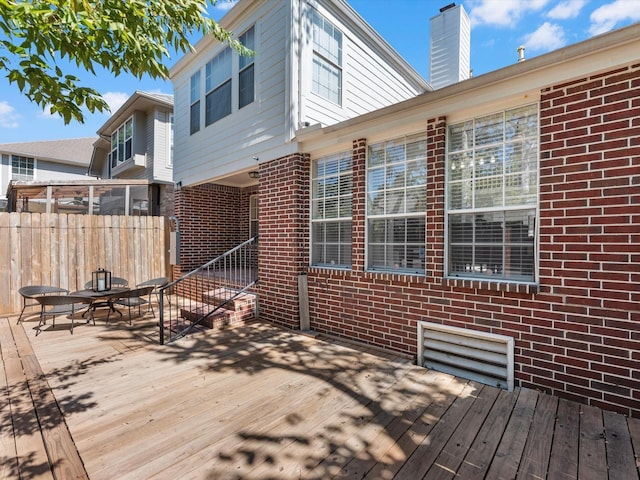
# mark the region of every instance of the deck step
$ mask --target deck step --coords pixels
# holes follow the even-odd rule
[[[202,297],[203,301],[212,305],[220,305],[237,294],[237,291],[226,287],[220,287],[204,293]],[[249,307],[255,308],[256,300],[256,295],[248,292],[243,292],[223,306],[224,309],[232,311],[237,311],[245,309]]]
[[[204,328],[214,329],[232,325],[237,325],[255,321],[255,315],[254,302],[242,304],[238,304],[235,310],[232,310],[223,308],[211,315],[200,323]],[[180,308],[180,316],[187,321],[194,322],[213,309],[213,305],[209,303],[193,303],[190,308]]]

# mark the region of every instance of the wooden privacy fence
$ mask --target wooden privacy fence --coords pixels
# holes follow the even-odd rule
[[[90,280],[92,272],[100,267],[111,271],[113,276],[124,277],[133,285],[152,278],[169,276],[168,249],[168,224],[163,217],[141,216],[114,216],[32,213],[0,213],[0,314],[18,313],[23,305],[18,291],[20,287],[28,285],[46,285],[59,286],[72,291],[82,289],[85,283]]]

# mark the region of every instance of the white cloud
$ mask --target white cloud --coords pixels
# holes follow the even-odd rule
[[[534,32],[525,36],[523,42],[525,47],[532,50],[545,52],[560,48],[566,45],[565,33],[561,26],[547,22],[545,22]]]
[[[591,23],[589,32],[593,35],[597,35],[613,29],[618,23],[626,20],[635,21],[640,20],[640,8],[637,0],[616,0],[612,2],[601,6],[592,12],[590,17]]]
[[[218,0],[215,5],[215,9],[223,11],[227,11],[234,7],[238,0]]]
[[[19,128],[18,117],[16,113],[15,108],[11,106],[8,102],[4,101],[0,101],[0,127],[7,128]]]
[[[582,9],[586,5],[586,0],[566,0],[561,2],[549,11],[548,17],[557,20],[564,20],[577,17]]]
[[[126,93],[122,92],[107,92],[101,95],[105,101],[108,105],[111,111],[111,114],[115,113],[128,99],[130,95]],[[108,111],[104,113],[109,114]]]
[[[476,27],[483,24],[511,28],[515,27],[522,18],[529,13],[541,10],[550,0],[476,0],[469,2],[470,11],[469,14],[471,19],[472,27]]]

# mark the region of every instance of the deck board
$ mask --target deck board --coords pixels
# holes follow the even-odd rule
[[[558,404],[558,398],[547,395],[542,395],[539,399],[535,410],[531,428],[529,434],[518,473],[518,479],[529,480],[536,480],[545,477],[548,469],[552,440],[554,436],[554,430],[556,415]]]
[[[612,478],[638,479],[636,454],[640,443],[640,421],[522,388],[509,392],[413,365],[408,357],[334,338],[288,331],[262,322],[189,336],[162,347],[154,341],[155,319],[145,317],[129,322],[96,320],[96,325],[77,322],[72,335],[64,321],[36,336],[31,318],[19,326],[9,325],[16,318],[0,319],[0,347],[3,367],[0,373],[0,457],[0,478],[107,479],[312,479],[458,479],[567,479]],[[5,425],[16,426],[9,435]]]
[[[538,397],[538,392],[526,389],[520,390],[512,413],[504,431],[488,472],[486,478],[498,480],[512,480],[516,477],[522,456],[531,426]]]
[[[581,406],[580,429],[579,453],[578,470],[578,477],[582,480],[596,480],[608,478],[608,467],[606,461],[606,451],[604,429],[602,411],[595,407],[591,406]]]
[[[621,479],[634,478],[638,473],[634,455],[632,443],[626,418],[608,411],[604,411],[603,416],[606,438],[607,464],[609,467],[609,479]]]
[[[10,324],[6,320],[0,323],[2,347],[2,358],[6,380],[10,417],[3,420],[3,427],[6,426],[13,431],[15,443],[15,464],[9,458],[5,459],[7,464],[16,465],[13,470],[8,472],[8,478],[15,478],[54,479],[53,473],[49,466],[44,440],[40,432],[38,420],[29,388],[24,373],[17,346],[11,330]]]
[[[423,478],[431,480],[446,480],[454,478],[454,472],[457,472],[475,438],[483,425],[499,394],[499,390],[490,388],[483,388],[478,395],[472,406],[467,412],[455,432],[449,439],[443,449],[428,470]]]
[[[560,398],[558,408],[558,412],[552,446],[548,472],[549,478],[564,480],[573,480],[577,479],[578,454],[578,443],[574,440],[579,437],[580,405],[574,402],[570,402]]]

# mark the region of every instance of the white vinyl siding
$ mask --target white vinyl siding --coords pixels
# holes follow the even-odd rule
[[[294,138],[297,130],[306,123],[330,125],[414,96],[424,91],[424,86],[392,62],[384,50],[362,30],[350,31],[355,25],[351,20],[336,18],[335,8],[325,8],[327,1],[321,0],[312,7],[310,3],[296,1],[248,2],[246,9],[229,27],[231,31],[242,33],[254,29],[256,55],[253,59],[254,101],[238,109],[239,82],[235,77],[240,66],[238,55],[233,54],[232,71],[232,113],[189,137],[190,77],[197,70],[204,72],[206,64],[225,47],[215,42],[206,42],[182,64],[171,71],[175,95],[176,158],[181,160],[174,163],[174,179],[186,185],[222,178],[235,172],[255,168],[254,155],[264,161],[288,155],[299,151]],[[313,48],[311,34],[312,13],[316,10],[342,32],[342,81],[341,104],[337,104],[312,92]],[[204,108],[201,107],[200,121],[204,122]]]
[[[409,81],[395,64],[387,62],[387,58],[381,54],[381,49],[369,39],[365,39],[349,29],[349,23],[333,16],[326,10],[320,9],[320,13],[342,33],[340,69],[341,81],[340,101],[326,99],[314,91],[314,67],[312,59],[314,54],[313,45],[310,44],[301,56],[301,73],[303,77],[300,84],[308,91],[302,91],[301,121],[316,124],[330,125],[413,97],[424,92],[423,88]],[[312,9],[310,15],[316,11]]]
[[[296,152],[296,144],[287,142],[288,123],[282,119],[286,108],[286,59],[283,53],[291,30],[288,21],[286,6],[283,2],[265,2],[253,18],[244,25],[234,29],[240,32],[254,24],[255,40],[255,50],[259,53],[254,58],[255,100],[193,136],[187,141],[181,140],[188,136],[188,106],[189,94],[187,77],[180,82],[180,78],[175,79],[175,100],[176,156],[181,162],[174,162],[174,180],[185,184],[221,176],[243,167],[254,168],[256,163],[251,157],[276,158]],[[211,58],[211,50],[201,53],[202,69],[206,58]],[[256,151],[269,153],[256,155]]]
[[[148,128],[147,137],[147,168],[141,178],[146,178],[151,181],[161,181],[172,182],[173,173],[172,168],[173,132],[173,113],[168,111],[156,110],[154,114],[153,128]]]
[[[447,241],[448,276],[535,282],[535,248],[538,196],[538,106],[534,104],[476,118],[449,126],[447,144]]]

